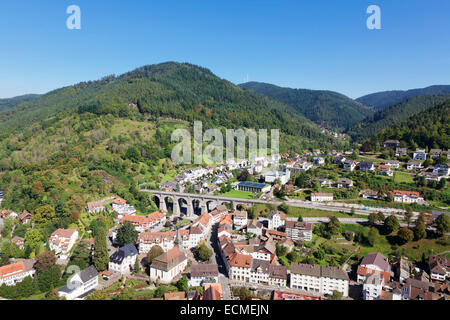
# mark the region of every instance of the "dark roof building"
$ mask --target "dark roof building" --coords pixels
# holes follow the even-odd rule
[[[129,244],[124,246],[119,249],[114,253],[111,255],[110,260],[112,263],[121,264],[127,257],[137,255],[138,253],[136,246],[132,244]]]

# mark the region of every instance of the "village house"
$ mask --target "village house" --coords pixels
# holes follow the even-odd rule
[[[423,167],[422,162],[418,161],[414,161],[412,160],[408,162],[406,167],[408,171],[409,170],[418,170],[423,169]]]
[[[345,298],[348,296],[349,286],[349,278],[346,272],[336,267],[322,266],[305,264],[295,263],[291,263],[290,286],[293,289],[298,289],[311,292],[320,295],[331,295],[334,290],[341,292]]]
[[[343,162],[343,166],[344,170],[352,172],[353,171],[354,171],[357,165],[356,161],[352,160],[344,160]]]
[[[424,201],[423,200],[422,196],[421,198],[419,192],[410,191],[394,190],[393,192],[394,202],[409,203],[416,203],[422,201]]]
[[[221,225],[217,230],[217,237],[219,238],[223,236],[230,237],[231,237],[232,232],[232,228],[227,225]],[[253,233],[253,232],[258,232],[258,230],[254,230],[251,228],[250,229],[247,229],[247,232]],[[254,220],[249,220],[249,225],[251,226],[250,223],[256,221]],[[249,228],[249,226],[247,227],[248,228]]]
[[[251,233],[256,235],[261,237],[263,226],[260,222],[255,219],[250,219],[249,221],[248,219],[247,229],[247,233]],[[218,234],[218,236],[223,235],[223,231],[225,230],[221,230]],[[228,232],[229,236],[231,236],[230,232],[229,234]]]
[[[285,266],[270,264],[269,267],[269,285],[271,286],[286,287],[287,285],[287,269]]]
[[[402,157],[407,155],[407,148],[401,148],[397,147],[396,149],[395,156],[398,157]]]
[[[325,159],[322,157],[313,157],[313,162],[314,164],[319,166],[325,164]]]
[[[333,182],[327,179],[323,178],[316,178],[313,180],[319,182],[321,187],[328,187],[332,186]]]
[[[390,167],[392,169],[396,169],[400,168],[400,162],[396,160],[387,160],[386,162],[385,160],[385,165]]]
[[[228,213],[228,210],[226,206],[224,205],[220,205],[218,206],[210,212],[209,213],[211,216],[212,221],[211,222],[213,225],[219,222],[221,217],[222,216]]]
[[[88,213],[97,213],[101,212],[105,210],[105,208],[103,204],[103,201],[91,201],[93,202],[88,202],[86,205],[86,209]]]
[[[413,154],[413,158],[414,160],[418,160],[423,161],[427,159],[427,154],[424,149],[417,148],[415,152]]]
[[[243,282],[250,282],[250,272],[252,264],[252,256],[235,252],[230,255],[228,259],[230,280],[234,281]]]
[[[69,280],[67,285],[59,289],[58,293],[60,297],[64,297],[68,300],[77,300],[82,299],[89,294],[93,292],[98,285],[98,272],[95,267],[92,265],[87,268],[77,273],[73,276]]]
[[[112,201],[112,209],[120,215],[128,214],[131,215],[136,213],[136,209],[132,206],[127,204],[126,200],[123,199],[119,197]]]
[[[248,222],[248,215],[247,211],[239,211],[237,210],[233,212],[233,223],[235,228],[239,228],[246,227]]]
[[[389,148],[396,149],[400,144],[401,143],[397,140],[386,140],[385,142],[384,140],[383,147],[385,148]]]
[[[360,196],[361,196],[365,199],[373,199],[375,200],[379,198],[378,193],[377,191],[369,189],[365,189],[367,190],[363,190],[360,192]]]
[[[345,167],[345,162],[347,159],[345,157],[338,155],[334,157],[333,162],[335,164],[344,164],[344,169]],[[356,162],[355,165],[356,167]]]
[[[11,243],[12,243],[18,247],[22,250],[24,250],[24,247],[25,239],[21,237],[16,236],[11,239]]]
[[[277,230],[277,229],[285,224],[286,216],[287,215],[283,212],[279,211],[271,211],[268,215],[268,229],[272,229]]]
[[[438,175],[441,176],[449,177],[450,175],[450,166],[447,164],[436,164],[433,168],[433,173]]]
[[[5,219],[3,218],[10,217],[14,219],[16,219],[19,215],[15,212],[13,210],[9,210],[5,209],[0,212],[0,218]]]
[[[430,272],[430,276],[432,280],[440,281],[442,282],[446,280],[446,278],[450,278],[450,259],[445,257],[437,256],[430,256],[428,262]]]
[[[311,201],[314,202],[320,202],[329,201],[333,201],[333,194],[331,193],[311,193]]]
[[[34,259],[27,259],[29,260],[24,260],[11,264],[0,267],[0,286],[4,284],[7,286],[14,286],[18,283],[22,281],[27,277],[34,277],[36,272],[33,267],[34,263]]]
[[[219,281],[218,276],[219,278],[218,264],[197,264],[195,265],[191,265],[190,269],[190,273],[189,286],[194,287],[201,286],[207,283],[216,283]]]
[[[18,216],[19,221],[23,224],[27,224],[27,223],[31,222],[32,218],[32,214],[25,210]]]
[[[192,227],[198,227],[200,228],[202,233],[206,235],[209,231],[211,227],[211,223],[212,221],[211,216],[209,213],[205,212],[196,219],[192,225]]]
[[[358,267],[357,272],[357,282],[362,283],[370,276],[377,274],[382,274],[386,283],[390,280],[390,275],[391,269],[387,258],[379,253],[368,253],[363,259]]]
[[[108,267],[108,271],[115,271],[124,274],[128,274],[133,271],[136,260],[138,257],[138,252],[134,244],[129,244],[122,247],[115,252],[111,255],[110,260]]]
[[[438,159],[440,158],[442,153],[442,149],[431,149],[429,153],[430,157],[430,158],[434,159]]]
[[[137,244],[139,249],[139,253],[146,253],[150,251],[153,246],[157,245],[161,247],[164,252],[166,252],[173,248],[176,236],[176,231],[170,232],[144,232],[140,233],[137,240]]]
[[[286,240],[287,236],[288,235],[284,232],[275,230],[267,229],[263,229],[261,239],[264,241],[268,240],[270,237],[278,241],[282,241]]]
[[[394,174],[395,173],[391,170],[390,166],[386,165],[379,165],[377,169],[378,174],[380,175],[392,177]]]
[[[79,234],[77,230],[71,229],[58,229],[52,233],[49,239],[49,246],[50,250],[54,251],[56,255],[57,255],[62,259],[66,259],[70,250],[71,250],[75,243],[77,239]]]
[[[332,187],[337,188],[343,188],[341,187],[348,188],[352,188],[354,185],[352,180],[347,178],[339,178],[337,182],[332,184]]]
[[[267,261],[272,262],[273,260],[276,256],[276,246],[273,240],[273,238],[269,237],[270,238],[266,240],[268,241],[263,241],[262,243],[258,244],[253,247],[253,251],[251,252],[250,253],[254,259],[264,260]]]
[[[370,162],[360,162],[359,166],[359,170],[363,172],[374,172],[375,170],[375,168],[374,163]]]
[[[312,239],[312,225],[311,223],[292,221],[287,221],[286,224],[286,228],[285,228],[287,236],[293,240],[294,241],[311,241]]]
[[[150,267],[150,276],[152,280],[158,280],[164,283],[169,283],[179,274],[186,268],[188,260],[186,256],[182,250],[176,245],[173,248],[154,259]]]

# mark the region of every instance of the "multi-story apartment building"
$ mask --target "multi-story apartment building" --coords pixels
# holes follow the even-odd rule
[[[311,223],[292,221],[287,221],[286,224],[286,235],[294,241],[311,241],[312,239],[312,225]]]
[[[398,190],[394,190],[393,193],[394,202],[411,203],[416,203],[424,199],[422,197],[421,198],[419,192],[407,191]]]
[[[277,229],[285,224],[286,216],[286,214],[280,211],[273,211],[269,213],[268,218],[268,229]]]
[[[7,286],[14,286],[25,278],[29,276],[34,278],[35,272],[33,268],[34,260],[28,259],[30,260],[25,260],[15,263],[7,265],[0,267],[0,286],[4,284]]]
[[[60,258],[65,259],[78,238],[78,231],[73,229],[58,229],[52,233],[49,239],[49,248],[55,252],[55,254],[60,256]]]
[[[340,269],[335,267],[311,265],[306,264],[292,263],[291,265],[290,286],[294,289],[299,289],[322,295],[331,295],[334,290],[341,292],[345,298],[348,296],[349,284],[349,279],[347,273]]]

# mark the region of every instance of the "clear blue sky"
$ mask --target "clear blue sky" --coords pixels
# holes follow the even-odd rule
[[[0,0],[0,97],[9,97],[27,93],[44,93],[57,88],[87,80],[95,80],[109,74],[121,74],[139,66],[169,61],[189,62],[209,68],[217,75],[238,84],[245,81],[247,73],[250,81],[261,81],[289,87],[334,90],[355,98],[365,94],[383,90],[416,88],[436,84],[450,84],[450,0],[371,1],[355,0],[277,0],[192,0],[112,0],[108,1],[98,0]],[[366,8],[372,4],[380,5],[382,15],[382,30],[367,30],[366,25]],[[82,30],[68,30],[66,26],[66,8],[72,4],[80,5],[82,15]]]

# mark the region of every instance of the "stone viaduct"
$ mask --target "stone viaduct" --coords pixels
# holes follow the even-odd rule
[[[194,217],[196,210],[202,213],[210,211],[220,205],[229,203],[234,211],[240,205],[245,205],[246,207],[250,207],[257,203],[262,203],[276,205],[278,205],[282,202],[272,202],[255,199],[247,199],[200,194],[183,193],[170,191],[153,190],[141,189],[140,192],[148,193],[154,198],[152,198],[159,207],[160,210],[167,211],[168,206],[172,206],[173,215],[179,215],[183,210],[188,217]]]

